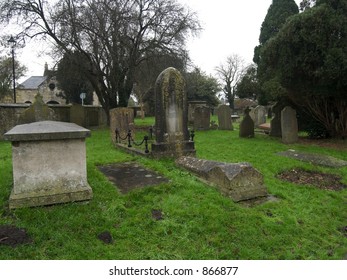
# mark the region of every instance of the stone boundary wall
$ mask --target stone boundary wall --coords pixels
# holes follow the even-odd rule
[[[22,113],[32,105],[30,104],[0,104],[0,140],[3,140],[3,135],[15,126],[19,124],[19,118]],[[103,126],[107,125],[107,117],[104,111],[101,106],[83,106],[84,114],[85,121],[84,122],[86,128]],[[70,112],[74,106],[70,105],[63,105],[47,104],[54,112],[56,117],[56,121],[66,122],[70,122]]]

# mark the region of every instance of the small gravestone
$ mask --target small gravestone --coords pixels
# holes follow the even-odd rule
[[[16,126],[5,134],[5,139],[12,142],[13,184],[13,189],[10,196],[9,205],[10,209],[16,208],[57,204],[58,203],[88,200],[92,198],[92,190],[88,184],[87,178],[85,137],[90,136],[90,131],[72,123],[68,123],[52,121],[44,121],[25,124]]]
[[[78,104],[74,104],[70,109],[70,122],[78,125],[83,127],[87,127],[86,126],[85,108],[82,105]]]
[[[194,130],[209,130],[210,128],[210,121],[211,111],[209,107],[205,106],[198,106],[200,107],[196,107],[194,111]]]
[[[116,131],[117,129],[119,133],[121,138],[125,138],[129,130],[131,131],[133,139],[135,137],[134,120],[134,110],[131,108],[116,108],[111,110],[110,111],[110,123],[111,137],[114,143],[116,143]]]
[[[218,120],[219,129],[222,130],[233,130],[232,120],[231,116],[232,114],[231,108],[229,106],[225,105],[220,105],[217,110]]]
[[[272,108],[272,113],[273,117],[270,122],[270,131],[269,135],[275,137],[282,137],[281,120],[281,112],[285,106],[285,102],[281,101],[278,101]]]
[[[282,138],[282,142],[286,144],[292,144],[297,142],[298,140],[298,126],[296,114],[296,110],[288,106],[286,106],[281,112],[281,122]]]
[[[250,112],[250,110],[248,106],[244,111],[244,117],[240,124],[240,126],[239,137],[244,138],[250,138],[254,137],[254,123],[252,119],[249,114]]]
[[[194,173],[204,180],[216,186],[225,196],[229,197],[236,202],[248,200],[267,196],[268,194],[267,190],[263,182],[263,176],[248,163],[226,163],[214,161],[199,159],[191,157],[182,157],[176,160],[176,164]]]
[[[32,123],[34,122],[50,120],[55,120],[55,114],[53,110],[48,107],[43,101],[42,95],[38,94],[35,96],[35,100],[33,104],[20,115],[19,119],[19,123],[22,124]]]
[[[194,123],[194,114],[195,108],[203,106],[207,106],[207,102],[205,101],[189,101],[188,104],[188,123],[191,125],[195,124]]]
[[[255,108],[255,113],[256,119],[255,126],[257,127],[262,124],[266,123],[266,114],[267,112],[265,107],[260,105]]]
[[[152,144],[152,155],[156,157],[168,156],[169,157],[176,157],[184,155],[195,155],[194,141],[190,141],[190,137],[188,129],[188,113],[187,94],[185,88],[185,82],[182,75],[177,69],[170,67],[165,70],[158,76],[155,87],[155,101],[156,105],[155,116],[155,130],[156,142]]]

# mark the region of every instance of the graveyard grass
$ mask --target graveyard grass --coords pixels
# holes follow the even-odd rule
[[[343,183],[347,184],[347,167],[335,169],[319,167],[292,159],[278,156],[277,152],[293,149],[330,155],[347,161],[347,149],[326,148],[307,144],[284,145],[278,139],[258,134],[252,139],[239,139],[237,131],[222,131],[214,130],[196,133],[196,150],[199,158],[229,162],[249,162],[264,175],[264,180],[269,192],[277,197],[279,201],[248,208],[235,203],[220,194],[217,189],[204,184],[191,174],[176,167],[173,161],[168,159],[154,160],[130,155],[112,147],[108,129],[92,131],[92,137],[87,139],[87,158],[88,180],[95,197],[89,202],[22,209],[8,211],[8,200],[12,186],[11,148],[9,143],[0,141],[0,225],[9,224],[25,229],[33,240],[30,244],[19,245],[14,248],[0,244],[0,259],[131,259],[244,259],[248,260],[263,259],[267,260],[278,259],[345,259],[347,255],[346,220],[346,205],[347,189],[340,191],[328,191],[305,185],[298,185],[279,180],[276,175],[282,171],[299,167],[306,169],[341,175]],[[135,161],[166,176],[172,181],[168,183],[136,190],[123,196],[96,167],[100,164]],[[113,238],[112,244],[106,244],[98,239],[98,234],[109,231]],[[153,209],[162,211],[164,219],[156,221],[152,216]],[[136,120],[144,125],[153,124],[152,119]]]

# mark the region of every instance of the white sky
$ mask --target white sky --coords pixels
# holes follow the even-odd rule
[[[232,54],[237,54],[244,58],[247,64],[252,62],[254,47],[258,45],[260,29],[262,23],[273,0],[215,0],[211,1],[205,0],[177,0],[193,9],[192,10],[197,12],[203,29],[199,36],[190,39],[187,44],[188,50],[193,63],[208,74],[215,75],[214,68],[225,61],[226,57]],[[54,62],[48,57],[43,55],[38,57],[48,49],[42,44],[35,43],[27,46],[17,54],[19,61],[28,67],[28,71],[26,77],[43,75],[44,65],[46,61],[50,68],[54,66]],[[301,0],[294,0],[299,5]]]

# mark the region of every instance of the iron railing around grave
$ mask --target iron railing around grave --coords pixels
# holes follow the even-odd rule
[[[116,141],[117,143],[121,143],[122,139],[123,141],[127,141],[128,145],[128,148],[131,148],[133,143],[136,146],[142,146],[144,143],[145,145],[145,153],[149,153],[148,144],[149,138],[146,134],[144,137],[142,141],[143,142],[138,143],[133,139],[131,130],[128,130],[128,132],[125,137],[122,137],[118,129],[115,130],[116,136]]]
[[[153,127],[150,127],[149,130],[149,134],[150,136],[145,135],[142,141],[142,142],[139,143],[137,142],[133,139],[131,130],[128,130],[127,135],[126,133],[125,137],[122,137],[120,132],[119,129],[117,129],[115,130],[116,138],[116,143],[121,143],[121,141],[127,141],[128,147],[129,148],[133,147],[132,146],[132,144],[138,147],[143,145],[144,143],[145,145],[145,152],[146,154],[149,153],[148,144],[149,141],[153,139]],[[194,129],[193,131],[192,129],[190,132],[190,137],[189,141],[194,141],[195,133]]]

